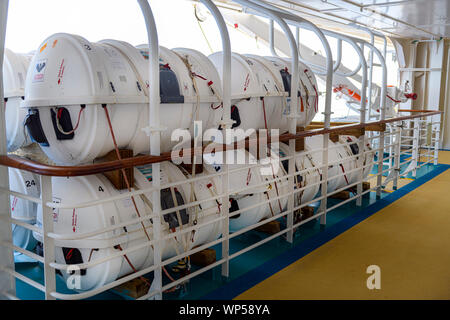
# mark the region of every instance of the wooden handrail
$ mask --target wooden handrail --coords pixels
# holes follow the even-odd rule
[[[334,121],[330,122],[330,126],[338,126],[350,124],[354,124],[358,123],[357,121],[349,122],[332,122]],[[309,125],[315,126],[316,125],[324,125],[324,122],[322,121],[312,121]]]
[[[417,113],[421,112],[426,113],[435,112],[435,110],[427,110],[419,109],[421,110],[405,109],[399,109],[398,112],[406,112]]]
[[[24,158],[13,155],[0,155],[0,165],[19,169],[46,176],[62,176],[67,177],[91,175],[126,168],[171,160],[172,152],[165,152],[159,156],[143,155],[125,159],[87,165],[71,166],[56,166],[44,164]],[[370,122],[362,123],[349,124],[327,128],[305,131],[301,131],[295,134],[286,133],[282,134],[278,137],[280,142],[286,142],[290,140],[296,140],[311,136],[332,133],[336,134],[348,131],[350,129],[359,129],[374,125],[378,125],[428,116],[442,114],[442,111],[428,111],[424,113]],[[228,145],[215,144],[208,146],[209,151],[215,148],[215,152],[219,152],[222,150],[230,150],[243,148],[242,143],[236,143]],[[194,148],[186,148],[185,151],[191,151],[193,155],[199,155],[211,153],[205,151],[206,146]],[[258,142],[258,139],[247,139],[244,144],[246,148],[252,143]],[[259,137],[260,142],[270,143],[271,138]],[[184,153],[180,151],[180,157]]]

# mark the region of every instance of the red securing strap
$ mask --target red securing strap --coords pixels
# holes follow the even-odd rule
[[[343,164],[339,164],[341,168],[344,175],[345,180],[348,186],[349,182],[347,178]]]
[[[209,86],[211,86],[213,83],[213,81],[210,81],[206,84]]]
[[[206,81],[207,79],[204,77],[195,73],[195,72],[190,73],[194,76]]]
[[[412,93],[408,94],[404,94],[405,97],[409,99],[416,100],[417,98],[417,94],[415,93]]]
[[[396,103],[400,103],[401,101],[402,100],[397,100],[388,95],[386,95],[389,99]]]
[[[74,249],[72,249],[74,248],[70,249],[66,256],[66,260],[70,260],[72,256],[73,252]]]

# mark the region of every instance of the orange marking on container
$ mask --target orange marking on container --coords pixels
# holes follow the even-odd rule
[[[53,49],[56,45],[58,41],[57,39],[53,41],[52,47]]]
[[[40,52],[41,54],[46,47],[47,47],[47,43],[46,43],[40,48]]]
[[[351,90],[346,87],[341,85],[342,86],[335,87],[333,90],[333,92],[337,92],[339,91],[348,96],[359,102],[361,102],[361,96],[357,93],[356,92]]]

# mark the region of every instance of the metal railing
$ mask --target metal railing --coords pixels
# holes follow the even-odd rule
[[[44,205],[42,228],[15,219],[2,217],[2,224],[16,224],[28,229],[42,234],[47,244],[44,248],[44,257],[39,256],[33,252],[14,246],[11,241],[2,241],[0,245],[14,251],[20,252],[42,263],[46,281],[41,284],[17,272],[13,268],[3,267],[2,272],[20,280],[37,289],[46,293],[46,298],[67,299],[83,299],[91,297],[143,275],[155,271],[188,256],[207,248],[220,244],[225,245],[229,248],[229,242],[241,235],[271,221],[278,220],[311,204],[329,198],[335,194],[353,187],[369,179],[381,177],[381,185],[376,184],[369,189],[356,193],[348,199],[326,207],[322,207],[311,217],[288,225],[283,229],[236,252],[232,252],[226,257],[222,256],[219,260],[190,274],[163,285],[161,276],[161,289],[150,292],[140,299],[161,296],[166,291],[213,268],[221,265],[277,237],[293,233],[302,225],[314,219],[320,218],[351,201],[358,201],[366,194],[384,187],[391,181],[396,189],[398,179],[429,163],[436,163],[438,149],[434,146],[439,139],[439,130],[432,129],[432,145],[425,138],[411,140],[410,135],[405,134],[410,123],[422,123],[408,131],[419,132],[425,128],[429,118],[441,114],[437,112],[419,114],[386,120],[393,129],[384,133],[385,136],[394,135],[393,144],[381,148],[364,151],[361,148],[359,153],[339,161],[318,164],[314,167],[294,171],[283,176],[267,180],[259,184],[222,192],[210,198],[191,202],[156,212],[148,212],[141,217],[87,233],[61,234],[53,232],[53,209],[75,209],[89,207],[128,198],[132,195],[139,196],[167,188],[227,175],[253,168],[267,167],[266,163],[247,165],[216,173],[200,176],[182,181],[174,181],[149,188],[137,190],[112,197],[106,197],[95,201],[87,202],[56,204],[52,202],[51,183],[51,175],[41,175],[42,198],[36,198],[17,192],[13,192],[3,188],[1,192]],[[103,258],[73,265],[57,262],[51,253],[63,244],[72,241],[72,247],[76,247],[77,241],[92,241],[92,247],[100,247],[109,241],[119,242],[119,239],[110,238],[95,242],[92,238],[119,229],[152,219],[153,223],[149,229],[154,227],[156,218],[175,211],[197,207],[206,202],[265,186],[271,183],[283,183],[284,180],[316,170],[320,170],[359,158],[377,151],[383,156],[377,163],[393,159],[393,166],[385,165],[373,175],[340,188],[319,196],[308,202],[299,203],[272,216],[235,232],[223,234],[220,238],[155,263],[149,267],[116,280],[99,288],[76,294],[65,294],[55,291],[55,270],[65,271],[69,268],[88,269],[146,247],[156,248],[158,244],[180,238],[193,230],[212,224],[226,221],[257,207],[266,206],[270,203],[296,195],[315,185],[322,185],[322,181],[291,189],[285,193],[248,207],[242,208],[231,213],[223,213],[211,220],[165,234],[153,235],[151,241],[143,242]],[[8,157],[8,166],[27,170],[25,164],[33,165],[32,161],[3,156],[0,161],[3,166]],[[353,169],[330,177],[326,183],[338,178],[370,167],[374,163],[366,163],[361,167],[357,166]],[[318,135],[326,129],[317,129],[296,134],[295,139],[301,139],[309,136]],[[347,125],[328,129],[330,133],[345,134],[349,130]],[[300,155],[280,157],[279,161],[296,160]],[[217,145],[225,150],[235,150],[238,145]],[[323,152],[324,148],[308,150],[308,154]],[[421,154],[421,163],[418,156],[422,147],[432,151]],[[364,128],[379,122],[352,125]],[[369,140],[381,140],[382,134],[372,136]],[[60,170],[45,165],[46,170]],[[329,153],[339,145],[328,147]],[[280,137],[280,141],[288,141],[287,137]],[[95,171],[103,172],[103,167]],[[434,127],[438,128],[439,120]],[[201,155],[201,149],[196,152]],[[390,148],[395,151],[389,153]],[[403,159],[410,154],[409,158]]]
[[[324,128],[296,132],[296,99],[292,99],[290,131],[277,137],[259,137],[255,142],[266,144],[276,141],[289,143],[289,154],[279,160],[288,162],[288,171],[282,176],[269,179],[259,184],[232,190],[229,184],[230,174],[255,168],[266,167],[264,162],[231,169],[226,163],[220,172],[167,183],[160,183],[160,163],[171,159],[171,153],[160,153],[160,133],[162,129],[159,117],[159,71],[157,30],[150,7],[146,0],[138,0],[145,18],[151,55],[150,63],[149,122],[148,128],[151,154],[91,165],[75,166],[50,166],[14,156],[7,156],[4,129],[0,134],[0,176],[1,180],[0,191],[1,209],[0,250],[7,250],[7,261],[0,262],[0,295],[9,298],[15,298],[15,278],[45,293],[45,299],[86,299],[148,273],[153,273],[152,289],[139,299],[162,298],[163,293],[213,268],[221,266],[222,276],[229,277],[229,261],[282,235],[291,243],[295,232],[302,225],[319,217],[321,224],[326,224],[326,215],[338,207],[355,200],[357,205],[361,205],[363,195],[375,190],[380,197],[382,190],[391,180],[396,188],[398,179],[410,172],[414,175],[419,167],[432,162],[437,165],[439,136],[440,112],[427,112],[389,119],[384,118],[386,81],[386,71],[383,56],[373,45],[363,41],[318,28],[309,22],[296,16],[260,2],[240,0],[234,1],[278,22],[289,39],[292,51],[292,63],[295,67],[299,60],[298,46],[287,24],[313,30],[322,41],[327,55],[327,64],[323,68],[327,72]],[[329,45],[324,35],[335,37],[340,41],[348,41],[358,53],[364,78],[368,69],[362,51],[356,44],[369,47],[379,58],[383,66],[383,79],[380,121],[365,122],[364,113],[366,109],[365,98],[361,101],[361,122],[334,127],[330,126],[331,106],[331,79],[336,67],[333,62]],[[151,188],[146,188],[96,200],[69,204],[52,203],[52,177],[72,177],[99,174],[109,171],[135,167],[152,163],[153,183]],[[153,207],[140,217],[111,226],[81,234],[56,234],[53,229],[53,210],[85,208],[150,193]],[[153,250],[153,264],[95,289],[73,294],[64,294],[56,290],[56,270],[64,271],[71,268],[87,269],[150,246]],[[231,196],[273,183],[283,183],[288,180],[288,192],[230,213],[228,205],[223,205],[219,215],[206,222],[165,233],[164,224],[161,218],[166,214],[180,210],[198,208],[203,203],[214,200],[229,204]],[[54,250],[69,241],[90,241],[98,247],[108,242],[120,242],[120,236],[97,240],[91,239],[96,236],[109,234],[111,231],[150,221],[152,226],[142,228],[152,230],[151,239],[96,260],[70,265],[56,261]],[[207,199],[194,201],[162,210],[159,197],[162,189],[214,178],[221,177],[222,192]],[[222,16],[211,0],[202,0],[216,20],[222,38],[224,71],[223,76],[223,116],[221,124],[225,129],[231,127],[230,111],[231,105],[231,47],[228,32]],[[221,258],[210,265],[163,285],[163,271],[168,265],[202,250],[216,245],[221,245]],[[165,259],[162,258],[162,244],[214,223],[222,223],[221,237]],[[229,229],[229,220],[253,209],[287,198],[287,207],[268,218],[231,233]],[[40,175],[41,194],[40,198],[9,190],[8,167],[20,169]],[[236,252],[230,253],[230,243],[233,239],[262,225],[282,218],[286,220],[285,228]],[[9,196],[14,196],[42,205],[42,227],[11,218]],[[329,144],[330,135],[350,135],[355,130],[360,130],[361,134],[358,140],[358,153],[336,162],[329,162],[329,152],[338,146]],[[42,235],[44,256],[40,256],[33,252],[13,245],[11,233],[7,226],[15,224]],[[39,283],[14,270],[13,251],[19,252],[43,264],[44,284]],[[377,152],[378,172],[369,178],[377,178],[375,186],[363,191],[362,186],[364,169],[370,168],[373,163],[364,163],[365,155]],[[295,152],[295,141],[318,135],[323,136],[323,148],[306,151],[301,155]],[[320,181],[301,187],[293,187],[296,176],[318,169],[322,175]],[[312,153],[322,153],[322,161],[311,168],[296,170],[295,160]],[[327,183],[353,172],[359,173],[356,181],[334,190],[327,190]],[[326,201],[331,195],[355,186],[358,191],[349,199],[330,206]],[[316,185],[320,187],[320,195],[312,200],[304,203],[295,203],[296,196],[306,189]],[[320,206],[313,216],[300,221],[294,221],[294,215],[297,211],[320,200]],[[329,166],[339,166],[347,161],[358,161],[354,169],[329,177]],[[215,152],[249,147],[254,140],[248,138],[243,145],[235,144],[216,145]],[[294,67],[292,73],[293,82],[291,96],[296,96],[296,84],[299,80],[298,69]],[[365,136],[366,129],[377,127],[382,128],[388,124],[390,129],[386,132],[380,129],[370,137]],[[428,148],[427,161],[420,163],[420,148]],[[193,155],[202,157],[205,152],[204,147],[191,148]],[[432,144],[420,134],[421,130],[431,130]],[[365,143],[377,141],[375,149],[364,151]],[[402,157],[411,151],[411,158],[402,161]],[[4,28],[0,47],[3,54],[4,40]],[[0,121],[4,124],[3,107],[0,113]],[[385,146],[385,137],[394,137]],[[364,80],[361,93],[367,92]],[[387,170],[382,164],[389,159]],[[407,163],[407,169],[402,171]]]

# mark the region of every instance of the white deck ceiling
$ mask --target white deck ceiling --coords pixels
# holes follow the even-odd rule
[[[285,9],[289,10],[322,26],[333,29],[348,29],[344,26],[350,23],[356,23],[363,26],[369,27],[382,32],[389,36],[404,38],[424,39],[437,38],[450,38],[450,0],[266,0],[269,2]],[[225,0],[224,2],[231,4],[231,1]]]

